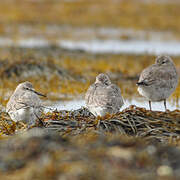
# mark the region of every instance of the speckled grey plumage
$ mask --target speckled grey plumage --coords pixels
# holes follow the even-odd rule
[[[169,56],[165,56],[161,55],[163,56],[158,56],[156,59],[155,64],[152,65],[143,70],[141,74],[139,80],[137,84],[138,86],[138,90],[141,95],[145,97],[149,100],[149,105],[151,110],[151,101],[164,101],[165,108],[166,110],[166,100],[173,92],[176,88],[178,83],[178,77],[176,69],[174,64],[172,60]]]
[[[38,95],[45,96],[39,93],[34,90],[32,84],[29,82],[25,82],[20,84],[19,84],[10,98],[7,104],[6,109],[12,120],[16,122],[20,121],[24,121],[25,122],[29,125],[34,125],[36,121],[41,115],[43,109],[42,108],[41,101]]]
[[[96,79],[95,83],[90,86],[86,93],[85,98],[86,105],[90,112],[96,116],[103,116],[108,113],[111,114],[117,113],[120,109],[124,103],[121,94],[120,88],[114,84],[112,84],[109,78],[106,74],[99,74],[96,78]]]

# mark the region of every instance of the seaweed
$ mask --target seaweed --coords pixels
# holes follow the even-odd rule
[[[99,117],[95,118],[86,108],[79,109],[71,112],[67,111],[54,112],[46,114],[42,117],[41,121],[43,121],[44,125],[48,130],[57,131],[62,135],[67,136],[72,135],[76,135],[87,132],[92,131],[92,132],[96,131],[100,133],[116,133],[125,135],[130,136],[144,138],[157,141],[163,143],[167,143],[178,144],[180,136],[180,111],[176,110],[171,112],[167,112],[151,111],[141,108],[135,106],[131,106],[121,112],[112,115],[108,114],[104,117]]]

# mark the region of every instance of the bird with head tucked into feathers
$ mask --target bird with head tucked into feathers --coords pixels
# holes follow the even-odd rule
[[[90,112],[96,116],[103,116],[107,114],[107,113],[112,114],[114,114],[118,112],[124,103],[121,95],[121,91],[119,87],[114,84],[112,84],[109,78],[106,74],[99,74],[96,78],[96,79],[95,83],[90,86],[86,93],[85,98],[86,105]]]
[[[178,83],[178,75],[174,64],[172,60],[169,56],[162,55],[157,57],[154,64],[144,69],[140,75],[139,80],[137,83],[139,93],[143,96],[147,98],[149,100],[149,104],[150,110],[152,110],[151,105],[151,101],[156,102],[160,101],[164,101],[165,110],[167,110],[166,101],[166,100],[173,92],[176,88]]]

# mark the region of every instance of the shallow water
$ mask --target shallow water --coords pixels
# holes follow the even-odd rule
[[[54,45],[68,49],[73,50],[82,50],[93,53],[112,53],[119,54],[117,53],[136,54],[150,54],[154,55],[165,54],[173,55],[175,56],[180,55],[180,40],[176,37],[170,32],[151,31],[117,28],[90,28],[86,27],[82,28],[65,26],[56,26],[58,25],[47,26],[43,32],[38,26],[32,26],[20,25],[18,29],[18,37],[14,38],[10,38],[10,36],[0,36],[0,47],[9,46],[13,46],[31,48],[48,47]],[[11,31],[10,27],[7,27],[7,32]]]
[[[137,40],[130,40],[126,41],[120,40],[92,40],[90,41],[60,41],[60,46],[68,49],[75,50],[82,50],[93,53],[112,53],[119,54],[117,53],[136,54],[150,54],[155,55],[166,54],[173,55],[175,56],[180,55],[180,42],[174,41],[167,41],[165,42],[161,41],[157,41]]]
[[[71,111],[69,110],[74,110],[78,109],[82,107],[85,107],[85,101],[81,99],[74,99],[76,100],[66,101],[60,101],[53,104],[50,108],[60,110],[66,110]],[[130,105],[134,105],[139,107],[146,108],[148,110],[149,110],[149,106],[148,101],[146,101],[142,98],[138,98],[140,99],[126,100],[122,108],[120,109],[122,110],[130,106]],[[157,111],[164,111],[164,106],[163,102],[152,102],[152,110]],[[180,102],[177,104],[171,101],[167,101],[167,108],[172,111],[176,109],[177,109],[178,106]],[[48,111],[47,109],[46,111]]]
[[[6,38],[0,38],[0,45],[1,47],[8,46],[13,46],[30,48],[47,47],[53,45],[55,45],[66,49],[75,50],[81,50],[93,53],[112,53],[117,54],[121,53],[132,54],[153,54],[151,55],[167,54],[176,56],[180,55],[180,41],[156,41],[150,40],[152,41],[146,40],[88,40],[84,41],[62,40],[58,40],[55,42],[51,42],[45,39],[39,38],[32,38],[24,39],[13,41],[12,39]]]

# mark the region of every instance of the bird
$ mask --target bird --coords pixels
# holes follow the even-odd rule
[[[20,83],[16,88],[14,92],[11,96],[6,106],[6,111],[9,115],[13,121],[17,122],[22,121],[28,124],[29,127],[35,125],[37,120],[40,117],[43,110],[42,105],[41,98],[40,100],[39,96],[47,97],[46,96],[34,90],[32,83],[31,83],[27,81],[26,82]]]
[[[112,114],[118,113],[121,107],[122,107],[124,103],[123,99],[121,95],[121,91],[119,87],[114,84],[112,84],[110,79],[108,76],[108,75],[101,73],[96,78],[95,83],[92,84],[88,89],[85,95],[85,102],[88,109],[93,115],[97,117],[98,116],[102,117],[106,115],[107,113]]]
[[[139,79],[137,83],[138,89],[139,94],[145,97],[149,102],[149,106],[150,110],[152,110],[151,105],[151,101],[153,102],[157,102],[164,101],[165,112],[167,110],[166,101],[167,98],[173,93],[176,88],[178,84],[178,76],[176,68],[170,56],[164,55],[159,55],[161,56],[157,56],[157,57],[154,64],[144,69],[140,75]]]

